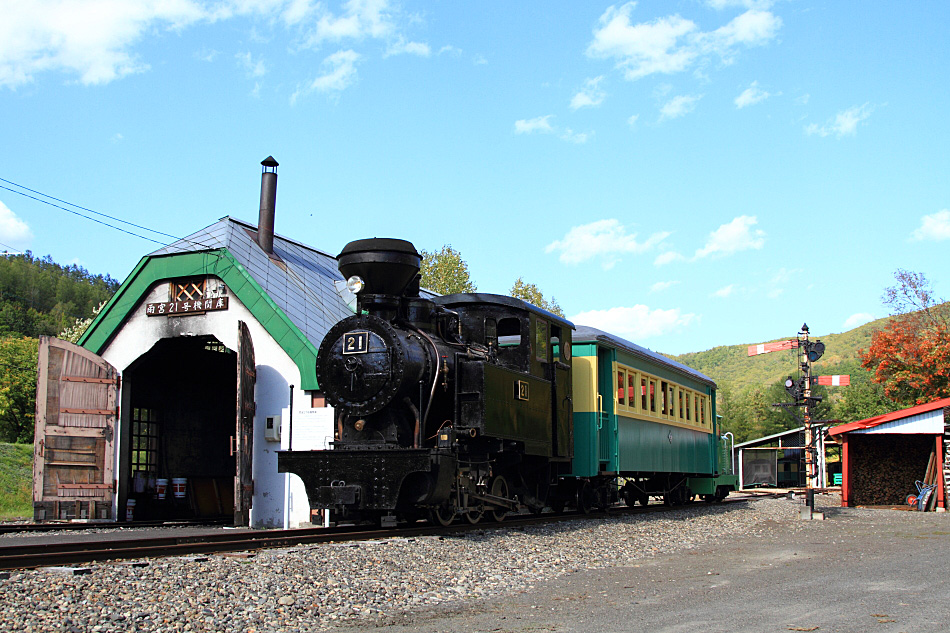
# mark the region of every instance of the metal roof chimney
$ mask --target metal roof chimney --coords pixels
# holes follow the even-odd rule
[[[262,173],[258,233],[257,241],[262,250],[269,254],[273,253],[274,228],[277,184],[277,162],[271,155],[261,162],[263,169]]]

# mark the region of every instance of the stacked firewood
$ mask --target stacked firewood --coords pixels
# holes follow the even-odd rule
[[[856,505],[885,505],[892,506],[905,505],[908,494],[917,492],[915,482],[921,479],[933,451],[933,441],[930,436],[891,434],[855,436],[851,438],[850,476],[851,500]]]

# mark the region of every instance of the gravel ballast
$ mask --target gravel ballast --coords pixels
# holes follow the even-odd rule
[[[693,504],[665,512],[563,522],[539,527],[489,529],[445,537],[398,538],[373,542],[305,546],[282,550],[264,550],[254,554],[152,559],[144,567],[126,563],[97,563],[82,565],[82,575],[67,569],[16,571],[0,581],[0,631],[309,631],[344,624],[373,624],[399,614],[530,590],[534,583],[585,570],[629,565],[635,561],[715,542],[727,542],[731,535],[764,536],[777,527],[801,529],[808,523],[799,520],[800,503],[781,498],[756,498],[722,505]],[[817,505],[836,506],[837,496],[818,496]]]

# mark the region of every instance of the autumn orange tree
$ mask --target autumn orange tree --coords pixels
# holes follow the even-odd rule
[[[886,289],[882,302],[891,308],[894,317],[884,329],[874,333],[870,349],[861,351],[862,367],[874,373],[873,381],[883,386],[886,396],[896,403],[907,406],[926,403],[939,398],[950,397],[950,306],[935,299],[931,284],[924,274],[898,269],[895,273],[896,285]]]

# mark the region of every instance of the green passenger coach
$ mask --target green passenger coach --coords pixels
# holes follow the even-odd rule
[[[596,491],[613,490],[608,481],[619,481],[618,493],[628,505],[648,503],[650,497],[658,497],[670,504],[684,503],[699,495],[708,501],[720,500],[738,487],[738,479],[731,471],[731,460],[723,455],[716,411],[716,385],[708,376],[631,342],[591,327],[578,326],[573,336],[573,429],[574,451],[571,474],[578,479],[590,481]]]

